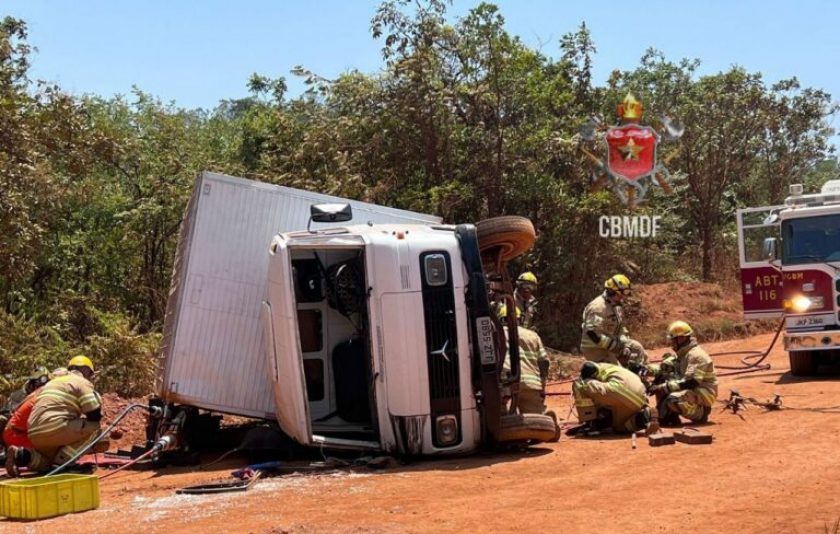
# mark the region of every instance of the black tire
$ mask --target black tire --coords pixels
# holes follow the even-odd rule
[[[519,216],[502,216],[481,221],[476,224],[476,231],[480,249],[482,253],[491,252],[501,255],[501,261],[505,263],[527,252],[533,245],[536,238],[536,234],[533,224],[529,219]]]
[[[816,363],[817,361],[815,351],[791,351],[789,354],[790,367],[791,375],[797,377],[816,376],[817,367]]]
[[[557,428],[553,420],[550,416],[538,414],[517,414],[513,415],[506,415],[501,417],[501,428],[499,441],[503,443],[515,443],[528,442],[535,443],[551,441],[555,436],[557,432]]]

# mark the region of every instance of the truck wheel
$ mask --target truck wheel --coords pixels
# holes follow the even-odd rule
[[[816,364],[816,359],[814,351],[791,351],[789,354],[790,367],[791,375],[796,377],[805,376],[812,376],[816,374],[817,367]]]
[[[538,414],[515,414],[513,415],[506,415],[501,417],[501,428],[499,441],[503,443],[522,442],[531,442],[535,443],[551,441],[555,436],[557,428],[553,420],[550,416]]]
[[[519,216],[502,216],[479,221],[476,225],[476,232],[480,249],[482,253],[495,249],[494,253],[501,254],[501,261],[505,263],[525,253],[533,246],[536,236],[534,226],[529,219]]]

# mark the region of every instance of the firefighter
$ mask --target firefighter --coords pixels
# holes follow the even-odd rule
[[[626,433],[645,430],[650,419],[650,412],[648,408],[644,384],[638,375],[619,365],[587,361],[582,366],[579,377],[573,384],[572,388],[579,421],[585,424],[586,429],[598,430],[609,429],[617,433]]]
[[[549,362],[545,348],[539,335],[533,331],[518,325],[518,330],[520,362],[520,379],[518,393],[518,411],[523,414],[530,413],[548,415],[554,420],[556,429],[555,438],[559,438],[560,432],[556,415],[553,411],[547,410],[545,403],[545,386],[548,374]],[[504,322],[511,321],[508,316],[507,307],[503,305],[499,312],[499,318]],[[503,369],[506,373],[510,373],[510,358],[508,353],[505,358]],[[521,311],[517,308],[516,313],[517,319],[521,318]],[[509,326],[505,326],[505,333],[507,338]]]
[[[581,351],[586,359],[597,363],[602,362],[626,366],[635,372],[646,367],[648,355],[642,345],[628,336],[628,330],[624,325],[622,303],[631,292],[631,282],[624,274],[616,274],[605,281],[603,293],[589,303],[583,313]]]
[[[49,379],[49,373],[45,367],[38,367],[33,374],[27,378],[23,387],[12,392],[7,399],[6,403],[0,411],[0,437],[4,434],[12,414],[29,394],[46,384]]]
[[[696,423],[703,423],[707,422],[718,393],[717,381],[713,362],[709,355],[699,345],[689,324],[680,320],[669,324],[667,338],[676,354],[674,362],[673,377],[651,387],[650,392],[656,394],[658,402],[657,406],[661,425],[680,425],[680,415]]]
[[[23,387],[15,391],[10,394],[5,405],[2,410],[2,415],[9,416],[23,401],[31,393],[45,384],[49,381],[49,372],[46,367],[38,367],[32,375],[27,378]]]
[[[516,287],[514,291],[514,298],[521,315],[519,319],[519,325],[530,330],[536,331],[535,324],[535,318],[537,311],[537,300],[535,296],[538,283],[536,276],[532,272],[528,271],[521,274],[516,281]]]
[[[88,357],[80,355],[71,359],[67,366],[68,374],[51,379],[38,393],[33,409],[28,421],[28,435],[33,448],[10,446],[7,451],[6,470],[10,476],[17,476],[19,467],[25,466],[34,471],[47,471],[56,463],[65,463],[97,434],[102,416],[100,395],[95,391],[91,381],[94,376],[94,365]],[[103,440],[93,452],[104,452],[108,445]]]
[[[34,407],[38,393],[43,386],[39,385],[36,389],[29,394],[17,407],[10,416],[8,423],[2,433],[3,442],[6,447],[13,446],[32,448],[32,444],[28,437],[28,420]],[[47,380],[44,384],[50,379],[60,376],[66,375],[68,371],[64,368],[58,368],[46,376]]]

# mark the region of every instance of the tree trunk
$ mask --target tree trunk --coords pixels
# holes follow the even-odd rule
[[[713,230],[708,222],[705,220],[701,227],[702,269],[702,280],[706,282],[712,281],[713,249],[714,244],[713,239],[714,234]]]

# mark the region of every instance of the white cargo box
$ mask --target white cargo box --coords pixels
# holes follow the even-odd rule
[[[441,218],[208,172],[204,172],[198,178],[183,221],[164,324],[164,337],[157,374],[156,393],[166,401],[230,414],[271,419],[275,418],[274,398],[267,368],[260,311],[267,289],[268,248],[274,234],[306,229],[311,204],[351,203],[354,220],[343,224],[388,223],[438,224]],[[336,226],[314,223],[312,229]]]

